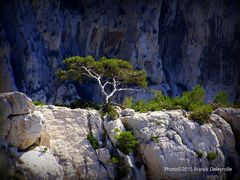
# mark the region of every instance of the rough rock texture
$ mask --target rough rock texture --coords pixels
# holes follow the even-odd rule
[[[120,110],[120,117],[115,120],[102,119],[97,110],[72,109],[50,105],[38,107],[34,109],[30,99],[24,94],[15,92],[11,93],[0,94],[1,110],[4,115],[0,124],[0,176],[7,180],[10,176],[16,178],[37,179],[115,179],[125,173],[125,179],[134,179],[138,180],[153,179],[203,179],[214,178],[221,179],[226,177],[226,173],[207,169],[211,167],[226,168],[226,172],[232,170],[228,175],[231,178],[239,179],[240,175],[239,156],[235,149],[237,136],[232,131],[234,122],[239,120],[239,110],[228,108],[216,110],[209,118],[209,124],[200,125],[192,121],[187,118],[188,113],[182,110],[166,111],[161,111],[145,113],[138,113],[130,109]],[[117,147],[116,134],[129,129],[131,129],[134,135],[140,143],[134,154],[125,155]],[[111,160],[114,157],[122,158],[121,163],[117,163]],[[210,160],[209,158],[209,153],[215,153],[217,158]],[[98,141],[95,150],[92,145],[94,141]],[[170,168],[180,168],[182,169],[173,170]],[[15,97],[19,97],[19,101],[16,101]],[[10,114],[13,112],[19,112],[15,114]],[[203,157],[199,157],[202,153]]]
[[[42,141],[41,144],[49,147],[58,158],[60,163],[63,168],[64,174],[66,178],[96,179],[107,179],[108,175],[106,169],[100,163],[97,155],[90,143],[87,139],[87,135],[92,131],[92,133],[100,143],[101,139],[99,138],[102,137],[101,120],[100,116],[97,112],[93,110],[91,111],[79,109],[72,110],[67,108],[61,107],[49,106],[51,107],[39,107],[38,109],[43,113],[46,120],[44,123],[45,127],[43,131]]]
[[[4,93],[0,94],[0,139],[1,143],[7,142],[7,144],[17,147],[20,149],[25,149],[33,144],[38,141],[39,137],[41,136],[43,116],[40,112],[36,111],[32,112],[34,110],[34,106],[31,100],[25,94],[17,92],[13,92],[11,93]]]
[[[1,0],[0,6],[0,91],[12,91],[16,86],[18,90],[25,93],[34,99],[51,102],[59,102],[67,98],[66,102],[75,98],[72,93],[75,89],[67,83],[62,86],[55,78],[55,72],[64,58],[75,55],[84,55],[92,54],[97,58],[102,56],[122,58],[130,61],[137,68],[146,69],[150,85],[164,90],[170,94],[176,95],[187,89],[191,88],[198,83],[206,87],[208,100],[216,91],[226,90],[232,99],[238,99],[240,90],[240,76],[239,72],[240,66],[238,53],[240,49],[240,5],[238,0],[227,1],[223,0],[207,0],[203,1],[181,0],[140,1],[135,0],[131,1],[112,1],[108,0],[104,1],[64,0],[41,0],[26,0],[22,1],[8,0]],[[88,93],[88,87],[83,87],[77,92],[84,97]],[[92,86],[90,90],[97,91],[96,86]],[[95,101],[100,97],[90,95]],[[71,92],[66,94],[61,92]]]
[[[231,125],[233,132],[235,135],[237,144],[237,148],[240,154],[240,111],[239,109],[227,108],[220,108],[216,110],[215,111],[214,113],[219,115],[220,116]]]
[[[62,166],[59,165],[56,159],[52,154],[52,152],[48,149],[44,149],[47,147],[39,146],[25,153],[22,153],[19,159],[17,160],[16,165],[16,169],[21,172],[25,179],[34,179],[38,180],[43,179],[50,179],[63,180],[63,171]]]
[[[143,158],[148,168],[148,176],[153,179],[166,178],[166,179],[173,178],[205,178],[212,173],[212,175],[216,175],[221,176],[221,174],[217,172],[201,172],[197,170],[194,170],[194,167],[201,168],[209,168],[210,166],[222,168],[226,166],[227,161],[231,160],[231,164],[234,168],[238,167],[238,163],[239,161],[237,153],[235,150],[235,142],[233,133],[230,126],[224,120],[223,124],[217,123],[217,121],[223,121],[217,114],[212,117],[214,124],[198,125],[198,124],[188,120],[184,111],[178,110],[173,111],[163,111],[147,113],[136,113],[132,116],[128,116],[122,117],[123,122],[127,127],[131,128],[136,136],[141,142],[140,147]],[[208,160],[207,155],[210,152],[215,152],[217,155],[216,159],[212,160]],[[168,169],[172,168],[177,168],[182,166],[183,170],[177,171],[178,170],[172,171]],[[199,158],[197,154],[199,152],[203,152],[203,157]],[[231,159],[226,156],[231,155]]]

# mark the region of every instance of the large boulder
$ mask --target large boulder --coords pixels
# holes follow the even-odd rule
[[[18,92],[9,92],[7,93],[0,93],[0,104],[1,116],[4,116],[1,118],[5,118],[11,114],[12,115],[18,115],[27,114],[33,111],[34,110],[34,106],[32,103],[31,99],[26,96],[25,94]]]
[[[16,170],[21,172],[21,173],[25,179],[34,179],[39,180],[46,179],[62,180],[64,177],[62,166],[59,165],[55,157],[53,156],[51,151],[45,147],[41,146],[39,146],[31,150],[26,152],[22,154],[16,163]]]
[[[185,178],[193,178],[197,176],[200,178],[205,178],[209,175],[215,175],[219,177],[220,173],[216,171],[210,172],[209,167],[211,166],[221,168],[225,167],[227,152],[232,152],[236,153],[234,149],[234,141],[233,134],[230,127],[226,123],[221,127],[214,126],[215,130],[211,129],[213,125],[208,124],[200,125],[191,121],[186,116],[186,112],[179,110],[172,111],[164,111],[145,113],[135,113],[134,116],[126,116],[122,118],[123,123],[130,127],[140,142],[140,149],[148,169],[149,177],[153,179],[166,178],[166,179]],[[216,155],[216,158],[211,159],[208,157],[211,153]],[[224,148],[223,142],[229,141]],[[203,171],[205,167],[206,171]],[[227,135],[230,137],[225,137]]]
[[[41,144],[46,146],[52,150],[54,154],[59,160],[60,165],[63,167],[64,175],[67,179],[78,179],[76,178],[85,179],[108,179],[108,173],[104,166],[100,164],[97,154],[87,138],[87,135],[91,133],[100,142],[103,136],[102,123],[101,117],[98,112],[94,110],[72,109],[62,107],[48,106],[43,107],[38,107],[38,110],[42,112],[45,118],[44,125],[43,134],[41,138]]]
[[[220,116],[226,121],[230,124],[236,139],[237,150],[238,150],[240,154],[240,109],[228,108],[219,108],[214,111],[214,114],[216,114]]]
[[[13,116],[9,118],[11,125],[11,127],[8,133],[8,143],[11,145],[20,149],[25,149],[27,148],[36,142],[37,142],[41,135],[42,129],[42,123],[44,120],[44,118],[41,112],[37,111],[32,112],[34,113],[16,116]]]
[[[1,145],[7,146],[7,144],[14,146],[20,149],[26,149],[37,141],[41,134],[42,126],[43,116],[40,112],[34,111],[34,106],[31,100],[25,94],[18,92],[10,92],[6,93],[1,93],[0,96],[0,141]]]

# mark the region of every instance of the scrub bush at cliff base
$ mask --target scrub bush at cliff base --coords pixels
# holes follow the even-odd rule
[[[152,111],[156,111],[164,109],[169,110],[179,109],[183,109],[190,112],[190,114],[189,118],[197,122],[202,125],[203,124],[207,121],[211,114],[214,109],[221,107],[226,107],[230,106],[227,101],[227,96],[225,92],[221,91],[215,95],[212,102],[208,104],[205,103],[205,92],[203,88],[199,85],[197,85],[190,91],[183,92],[182,96],[172,98],[168,96],[164,96],[160,91],[153,91],[155,95],[153,99],[150,99],[146,101],[142,100],[139,101],[134,104],[130,102],[131,98],[126,99],[124,102],[131,105],[131,109],[132,108],[137,111],[142,112]]]

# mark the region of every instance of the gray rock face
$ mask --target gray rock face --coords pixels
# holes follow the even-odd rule
[[[39,107],[38,109],[44,114],[46,121],[44,122],[45,126],[43,133],[42,140],[41,144],[46,146],[52,150],[54,154],[58,157],[60,163],[63,168],[64,174],[67,179],[73,178],[74,179],[78,178],[83,179],[107,179],[108,175],[107,170],[99,162],[97,154],[87,139],[87,135],[92,132],[94,136],[100,142],[103,133],[101,127],[101,119],[97,111],[91,111],[80,109],[73,110],[63,107],[58,107],[52,106],[51,108],[47,107]]]
[[[214,111],[214,113],[220,116],[228,122],[231,126],[236,138],[237,144],[237,148],[240,153],[240,138],[239,140],[240,134],[240,111],[239,109],[227,108],[218,108],[218,109]]]
[[[240,5],[237,0],[230,1],[218,0],[208,0],[203,2],[193,1],[178,1],[174,0],[148,1],[90,1],[76,0],[46,1],[28,0],[24,1],[2,0],[0,6],[0,56],[1,60],[0,73],[0,91],[8,91],[17,88],[34,99],[52,102],[62,101],[62,97],[58,97],[58,89],[61,85],[55,76],[56,69],[61,65],[64,58],[76,55],[84,56],[90,54],[97,58],[102,56],[122,58],[128,60],[137,68],[146,69],[150,84],[156,88],[165,90],[170,94],[177,95],[183,90],[189,89],[198,83],[204,86],[207,91],[208,99],[217,91],[226,89],[232,100],[239,98],[240,80],[239,70],[240,66],[238,53],[240,49]],[[70,93],[63,94],[72,98],[71,90],[63,90]],[[68,82],[65,87],[69,87]]]
[[[177,179],[181,178],[186,179],[204,179],[211,175],[222,176],[218,171],[210,172],[209,168],[210,166],[222,168],[227,166],[227,161],[230,161],[231,166],[237,170],[239,166],[239,158],[235,148],[235,139],[230,125],[220,117],[216,115],[212,115],[211,118],[213,122],[212,124],[199,125],[196,123],[191,121],[185,116],[185,112],[178,110],[172,111],[164,111],[145,113],[136,113],[132,116],[128,116],[122,117],[122,120],[125,125],[131,128],[140,142],[140,147],[143,158],[148,168],[148,176],[152,179]],[[213,152],[216,153],[216,158],[211,160],[208,158],[208,154]],[[200,170],[202,168],[207,170],[205,172]],[[198,153],[202,153],[201,157],[199,157]]]
[[[0,96],[0,142],[4,144],[5,140],[9,145],[14,146],[22,150],[27,148],[33,144],[39,140],[37,139],[41,136],[42,126],[42,122],[44,118],[42,114],[38,111],[34,111],[34,106],[31,100],[25,94],[17,92],[10,93],[1,93]]]
[[[233,132],[235,124],[239,119],[239,110],[228,108],[216,110],[209,118],[209,124],[200,125],[188,119],[186,111],[180,110],[141,113],[128,109],[121,111],[119,118],[115,120],[102,119],[98,111],[94,110],[78,109],[71,109],[64,107],[59,107],[51,105],[47,106],[41,106],[33,108],[32,102],[24,94],[15,92],[0,94],[1,110],[4,115],[0,124],[0,173],[3,177],[7,175],[20,178],[30,179],[116,179],[124,173],[126,179],[134,179],[138,180],[153,179],[203,179],[214,178],[221,179],[225,177],[226,173],[215,170],[210,170],[209,167],[220,168],[225,168],[225,171],[232,171],[231,178],[235,174],[235,179],[239,179],[239,155],[235,149],[237,136]],[[118,143],[116,135],[131,128],[133,134],[139,142],[139,144],[134,154],[125,155],[118,148]],[[19,101],[14,101],[17,96]]]
[[[43,179],[50,179],[63,180],[64,174],[63,176],[63,171],[62,166],[59,165],[56,159],[52,154],[52,153],[49,149],[45,150],[43,146],[39,146],[29,151],[22,154],[20,158],[17,160],[16,165],[16,169],[22,173],[25,179],[34,179],[38,180]]]

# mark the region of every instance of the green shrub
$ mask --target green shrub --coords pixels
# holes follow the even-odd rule
[[[155,142],[153,143],[158,143],[159,142],[158,138],[160,137],[158,136],[152,136],[151,139],[151,141]]]
[[[99,148],[99,144],[94,136],[93,136],[91,133],[87,135],[87,139],[90,143],[94,149],[98,149]]]
[[[210,160],[215,160],[217,157],[217,153],[215,152],[208,152],[207,154],[207,158],[210,162]]]
[[[127,176],[130,172],[131,168],[126,162],[123,157],[118,156],[114,156],[108,161],[111,163],[116,165],[117,174],[117,178],[115,179],[122,179]]]
[[[125,158],[120,157],[118,158],[117,169],[117,177],[120,179],[124,179],[130,172],[131,168],[126,162],[124,159]]]
[[[227,105],[227,94],[223,91],[218,92],[214,97],[213,100],[214,103],[222,104],[223,105]]]
[[[198,85],[194,87],[192,91],[187,91],[182,93],[184,94],[180,97],[176,97],[174,100],[174,105],[177,106],[177,105],[183,109],[187,110],[187,111],[192,110],[191,106],[194,104],[204,104],[205,94],[205,92],[203,88],[199,85]]]
[[[112,105],[109,105],[107,115],[110,120],[114,120],[118,118],[119,116],[119,115]]]
[[[218,92],[213,98],[213,102],[212,105],[213,109],[216,109],[220,107],[227,107],[228,105],[227,98],[228,100],[227,94],[223,91]]]
[[[72,109],[80,108],[85,109],[89,108],[99,110],[101,109],[101,106],[95,103],[83,100],[77,100],[73,102],[68,106]]]
[[[235,103],[230,106],[234,108],[239,108],[240,110],[240,102],[233,102]]]
[[[142,113],[149,111],[148,110],[146,102],[143,100],[141,100],[137,102],[133,105],[133,109],[136,111],[138,111]]]
[[[192,112],[190,114],[190,119],[197,121],[200,125],[204,124],[206,122],[213,110],[211,106],[206,104],[207,105],[201,105],[195,104],[191,106],[192,110]]]
[[[172,98],[168,96],[164,96],[160,91],[153,91],[154,95],[155,94],[154,98],[146,101],[141,100],[137,102],[132,106],[135,111],[143,112],[152,111],[156,111],[164,109],[168,110],[179,109],[191,110],[191,105],[194,104],[204,104],[205,93],[203,88],[201,86],[197,85],[198,86],[194,87],[192,91],[184,92],[182,96],[180,97],[178,97]]]
[[[134,151],[138,143],[138,142],[135,137],[134,137],[130,131],[124,131],[126,132],[122,132],[115,136],[115,137],[117,141],[117,148],[121,150],[124,154],[129,154]]]
[[[129,97],[125,97],[123,101],[122,105],[127,108],[132,108],[133,102],[133,97],[131,96]]]
[[[110,160],[109,162],[115,164],[117,164],[119,161],[118,157],[113,156]]]
[[[196,152],[198,158],[202,158],[203,156],[203,152],[199,151]]]
[[[33,100],[33,104],[36,106],[42,106],[47,105],[45,103],[38,100],[34,101]]]

